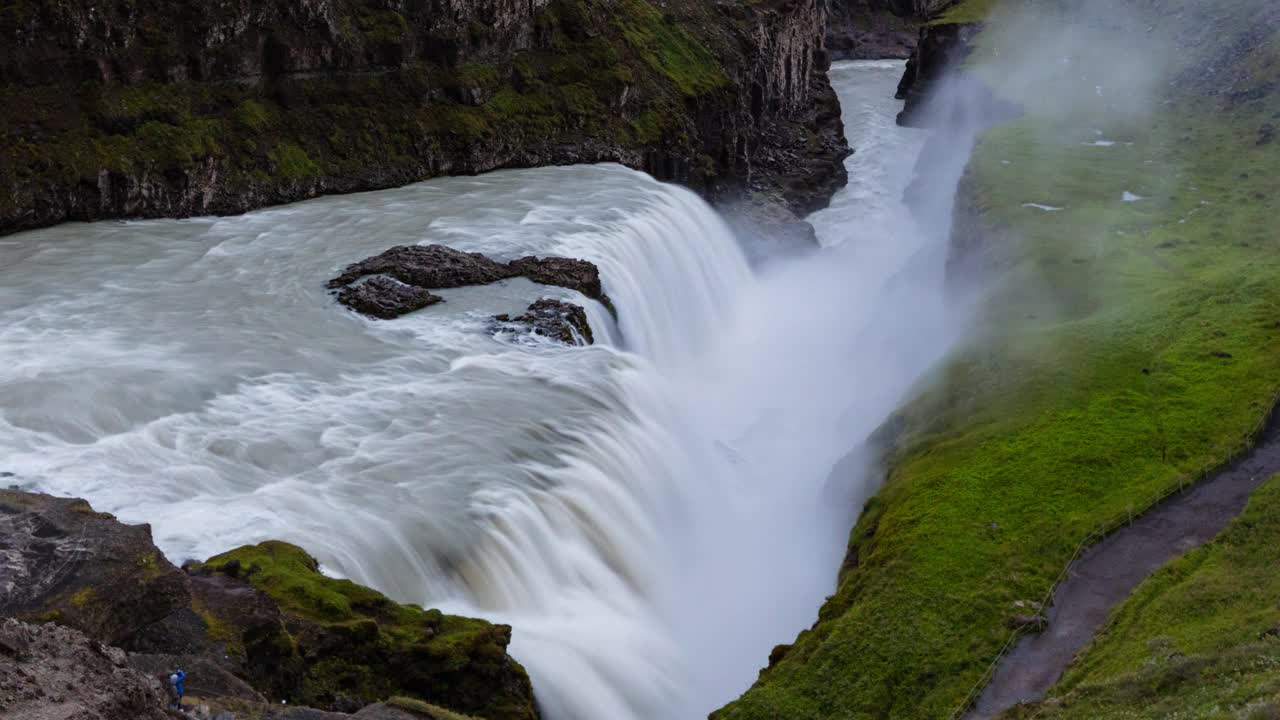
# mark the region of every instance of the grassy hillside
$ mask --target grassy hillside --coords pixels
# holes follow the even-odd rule
[[[1221,718],[1225,720],[1262,720],[1280,716],[1280,607],[1275,602],[1280,593],[1280,543],[1280,479],[1274,478],[1255,493],[1248,508],[1216,541],[1169,564],[1146,580],[1113,617],[1107,628],[1084,653],[1046,702],[1013,710],[1009,717],[1050,719],[1123,717],[1128,718]]]
[[[1280,76],[1280,53],[1272,7],[1254,2],[1184,3],[1147,17],[1058,13],[1072,3],[1037,4],[1031,16],[1006,7],[991,14],[974,62],[1000,92],[1027,105],[1025,118],[986,134],[976,151],[961,194],[965,211],[983,238],[975,260],[994,289],[970,339],[900,413],[902,433],[890,459],[889,480],[855,527],[837,592],[792,647],[778,650],[754,688],[714,716],[722,720],[832,718],[945,718],[958,708],[1010,635],[1008,620],[1024,611],[1017,603],[1042,598],[1082,539],[1243,449],[1270,408],[1280,382],[1280,237],[1275,220],[1280,143],[1266,141],[1280,105],[1271,90]],[[969,20],[975,9],[961,5],[952,19]]]

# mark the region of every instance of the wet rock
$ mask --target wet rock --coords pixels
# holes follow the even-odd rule
[[[338,302],[362,314],[381,319],[392,319],[443,301],[441,297],[433,294],[426,289],[413,286],[387,276],[376,276],[341,289],[337,296]]]
[[[500,263],[479,253],[468,253],[440,245],[394,247],[378,255],[349,266],[326,285],[337,293],[338,302],[364,314],[384,319],[393,318],[442,301],[428,290],[486,284],[517,276],[524,276],[537,283],[573,289],[605,305],[611,312],[615,312],[611,301],[603,291],[598,269],[592,262],[571,258],[527,256],[508,263]]]
[[[56,620],[111,644],[126,643],[141,631],[187,604],[187,577],[154,548],[149,525],[124,525],[108,514],[95,512],[86,501],[0,489],[0,614],[31,620]]]
[[[537,283],[562,287],[575,290],[590,298],[601,302],[612,309],[612,305],[603,291],[598,269],[594,264],[583,260],[556,257],[542,258],[529,256],[510,262],[509,267],[513,275],[523,276]]]
[[[504,315],[498,315],[495,319],[499,324],[499,329],[512,330],[531,333],[552,339],[568,345],[593,345],[594,338],[584,309],[577,305],[557,300],[544,298],[533,303],[524,314],[514,318]]]
[[[23,636],[27,649],[21,654],[0,653],[0,717],[8,718],[98,720],[167,720],[171,717],[165,710],[166,696],[158,679],[127,666],[124,662],[124,652],[117,648],[104,646],[77,630],[53,624],[34,625],[10,618],[3,621],[0,633],[6,637]]]
[[[1255,143],[1259,146],[1263,146],[1271,144],[1275,138],[1277,130],[1276,124],[1271,123],[1265,123],[1259,128],[1257,142]]]
[[[494,261],[479,253],[468,253],[441,245],[396,246],[380,254],[348,266],[342,274],[327,283],[330,289],[342,288],[368,276],[381,275],[393,278],[404,284],[426,289],[443,289],[490,283],[516,275],[507,265]]]

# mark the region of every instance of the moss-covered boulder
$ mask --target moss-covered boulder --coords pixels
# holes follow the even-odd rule
[[[182,666],[188,673],[187,687],[190,694],[260,703],[263,697],[289,704],[350,712],[395,697],[421,715],[430,707],[441,719],[469,716],[483,720],[531,720],[537,717],[530,681],[522,667],[506,654],[512,628],[396,603],[370,588],[321,575],[315,559],[296,546],[274,541],[240,548],[182,570],[169,563],[154,545],[147,525],[126,525],[82,500],[0,489],[0,614],[37,622],[54,621],[130,652],[129,665],[151,676]]]
[[[537,716],[528,674],[506,652],[512,628],[393,602],[378,592],[346,580],[322,576],[317,561],[297,546],[275,541],[235,549],[191,568],[196,601],[213,634],[222,638],[231,653],[239,653],[254,684],[273,698],[316,707],[347,710],[393,696],[406,696],[488,720],[526,720]]]

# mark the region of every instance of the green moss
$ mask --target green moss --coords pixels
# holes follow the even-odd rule
[[[302,549],[288,543],[269,541],[253,546],[247,546],[210,558],[203,566],[215,571],[245,578],[279,602],[282,610],[326,622],[344,622],[366,617],[367,613],[394,609],[396,605],[377,592],[349,581],[327,578],[319,573],[318,563]],[[409,619],[414,612],[404,607],[403,619]]]
[[[1014,0],[966,0],[952,6],[931,20],[929,24],[955,24],[978,23],[988,19],[1003,4],[1011,2]]]
[[[93,602],[96,598],[93,588],[87,587],[78,591],[71,596],[68,601],[71,606],[78,609],[83,609]]]
[[[235,120],[250,131],[262,131],[273,123],[275,112],[263,101],[252,98],[243,100],[235,109]]]
[[[1146,118],[1089,99],[1096,89],[1065,77],[1035,88],[1000,85],[1030,109],[1026,119],[986,134],[974,155],[966,182],[965,203],[977,211],[985,242],[982,258],[997,279],[969,342],[941,366],[902,410],[887,484],[867,508],[851,536],[849,559],[818,620],[743,698],[715,714],[717,719],[946,718],[958,709],[1010,635],[1004,624],[1018,601],[1042,599],[1078,545],[1100,527],[1112,526],[1247,447],[1280,388],[1280,240],[1274,226],[1274,167],[1280,167],[1280,143],[1258,146],[1256,129],[1280,108],[1275,97],[1225,112],[1208,98],[1175,96]],[[1120,145],[1088,147],[1096,128]],[[1193,53],[1183,53],[1171,73],[1200,61]],[[1049,214],[1023,206],[1041,202],[1065,208]],[[1143,202],[1120,202],[1125,190],[1147,197]]]
[[[41,623],[63,623],[65,616],[63,611],[55,609],[42,612],[30,617],[30,622]]]
[[[616,20],[628,44],[640,53],[649,66],[669,78],[684,96],[695,96],[728,84],[728,80],[711,51],[675,21],[667,18],[646,0],[619,0]]]
[[[357,16],[356,25],[367,41],[374,44],[397,44],[406,39],[410,32],[408,24],[404,16],[392,10],[381,10],[364,8],[362,13]]]
[[[270,152],[269,157],[278,175],[291,180],[306,178],[319,174],[320,168],[310,157],[307,152],[293,142],[285,141],[280,143]]]
[[[527,677],[522,668],[506,655],[510,628],[394,602],[380,593],[347,580],[328,578],[319,573],[317,561],[297,546],[275,541],[239,548],[212,558],[196,568],[197,572],[216,572],[243,579],[272,598],[285,616],[287,631],[242,640],[252,665],[274,667],[301,661],[300,678],[292,690],[281,690],[284,699],[326,708],[339,696],[373,702],[395,695],[415,695],[428,702],[469,711],[494,720],[524,720],[532,716]],[[210,636],[226,632],[235,622],[203,607],[196,607],[210,627]],[[281,687],[279,678],[273,675],[259,684]]]

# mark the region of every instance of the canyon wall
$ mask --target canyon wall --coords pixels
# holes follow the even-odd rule
[[[228,0],[190,5],[134,0],[105,5],[84,0],[20,2],[0,12],[0,234],[69,220],[227,214],[323,194],[385,188],[446,174],[469,174],[510,167],[612,160],[691,187],[715,201],[746,197],[799,214],[821,207],[844,181],[845,144],[837,100],[826,79],[826,0],[707,3],[681,0]]]

